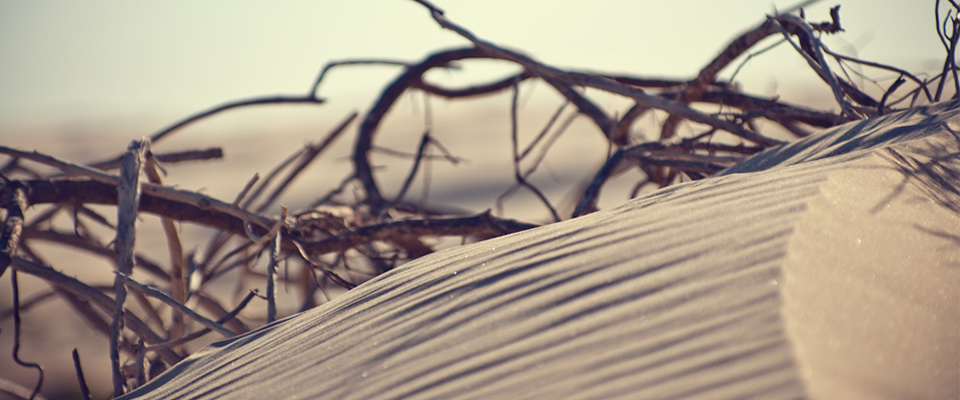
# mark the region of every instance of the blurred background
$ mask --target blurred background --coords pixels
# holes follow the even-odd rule
[[[0,145],[46,153],[82,164],[103,160],[121,153],[130,141],[148,136],[189,115],[229,101],[262,96],[305,94],[327,62],[357,59],[382,59],[415,62],[438,50],[469,45],[464,39],[438,26],[422,6],[407,0],[245,2],[231,1],[89,1],[37,0],[28,2],[0,1]],[[483,38],[560,68],[689,80],[738,34],[761,23],[765,15],[793,8],[795,1],[748,0],[712,1],[546,0],[506,1],[434,0],[448,18]],[[155,145],[154,152],[223,147],[225,159],[168,167],[167,183],[230,201],[254,173],[263,174],[306,143],[318,141],[351,111],[365,112],[400,69],[394,66],[349,66],[330,71],[319,90],[324,105],[276,105],[234,110],[199,122]],[[438,172],[430,199],[472,212],[482,211],[511,184],[509,164],[509,93],[451,103],[409,93],[395,106],[380,134],[380,145],[413,153],[424,129],[430,128],[453,154],[466,160],[455,175]],[[807,3],[806,16],[809,21],[829,21],[829,8],[838,4],[844,32],[823,38],[831,50],[901,68],[923,78],[939,73],[946,52],[937,36],[933,0],[833,0]],[[58,306],[55,301],[42,304],[25,315],[22,357],[47,367],[46,395],[68,397],[77,388],[68,352],[78,346],[88,378],[98,398],[109,396],[105,339],[85,328],[81,320],[49,320]],[[746,91],[820,109],[836,109],[829,91],[788,44],[745,61],[735,79]],[[557,144],[555,158],[546,160],[541,185],[563,187],[583,181],[604,162],[607,146],[580,142],[576,135],[598,135],[585,118],[571,125],[571,136]],[[293,189],[283,203],[297,209],[334,186],[349,172],[350,135],[345,135]],[[532,83],[521,88],[521,131],[533,136],[562,102],[547,85]],[[459,88],[517,72],[515,67],[495,62],[471,62],[458,69],[430,75],[431,80]],[[6,355],[0,358],[0,377],[32,388],[35,372],[15,366]],[[521,202],[501,215],[546,223],[544,209]],[[79,256],[51,248],[50,259],[71,261],[57,267],[75,275],[89,274]],[[894,73],[871,71],[879,86],[864,80],[863,86],[878,94],[898,77]],[[8,353],[12,346],[12,320],[0,320],[0,351]],[[9,273],[0,279],[0,311],[11,308]],[[626,101],[601,96],[595,100],[608,110],[625,110]],[[408,170],[398,167],[382,173],[382,181],[399,180]],[[44,284],[21,277],[26,296],[44,288]],[[445,184],[469,175],[471,183],[450,189]],[[627,198],[614,196],[603,205],[613,205]],[[729,67],[720,76],[728,80],[734,71]],[[769,38],[757,50],[777,41]]]

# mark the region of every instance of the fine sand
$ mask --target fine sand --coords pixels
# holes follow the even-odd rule
[[[317,308],[204,349],[125,398],[393,399],[420,398],[622,398],[693,399],[702,398],[943,399],[960,397],[960,109],[953,101],[846,125],[761,154],[716,177],[664,189],[621,206],[572,220],[432,254],[381,276]]]

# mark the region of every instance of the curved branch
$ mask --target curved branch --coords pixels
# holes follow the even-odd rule
[[[365,202],[376,208],[382,205],[384,200],[372,173],[372,169],[369,162],[369,154],[376,131],[385,115],[406,89],[419,82],[423,74],[429,69],[445,65],[450,62],[462,59],[482,57],[485,52],[476,48],[462,48],[433,54],[418,64],[409,67],[403,73],[384,89],[380,96],[368,112],[360,126],[353,152],[354,174],[362,185],[365,193]]]
[[[478,85],[460,89],[448,89],[422,81],[413,82],[410,87],[419,89],[431,94],[447,98],[453,98],[468,97],[489,94],[508,89],[517,83],[533,77],[533,75],[525,71],[518,74],[490,83],[482,85]]]
[[[566,71],[542,64],[525,55],[505,49],[479,39],[470,32],[446,19],[442,14],[433,11],[433,18],[444,28],[452,30],[474,43],[478,48],[486,51],[488,57],[509,60],[525,66],[526,70],[545,80],[554,79],[567,85],[591,87],[630,98],[642,105],[662,110],[671,114],[677,114],[684,118],[729,132],[744,139],[767,146],[783,143],[748,130],[735,123],[710,116],[702,113],[683,104],[648,94],[640,88],[624,86],[611,79],[589,74]]]
[[[322,104],[326,100],[309,95],[307,96],[280,96],[261,98],[246,99],[228,103],[197,113],[177,122],[150,136],[150,141],[154,143],[171,133],[183,127],[199,120],[230,109],[256,105],[275,104]]]

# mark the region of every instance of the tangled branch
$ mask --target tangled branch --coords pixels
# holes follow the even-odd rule
[[[821,36],[842,32],[838,7],[831,9],[829,22],[810,23],[802,13],[772,15],[731,41],[694,76],[679,80],[561,69],[486,40],[452,21],[442,10],[424,0],[415,0],[442,29],[450,30],[465,40],[465,47],[438,51],[414,62],[391,60],[343,60],[326,64],[302,95],[279,95],[228,102],[188,116],[133,144],[128,151],[86,165],[0,145],[8,160],[0,169],[0,198],[4,219],[0,232],[0,276],[9,268],[47,283],[51,289],[0,314],[17,317],[35,303],[60,299],[109,340],[115,395],[121,395],[189,355],[194,341],[214,330],[227,337],[315,305],[410,260],[459,243],[490,238],[534,228],[538,225],[493,213],[517,191],[529,191],[556,222],[598,210],[603,190],[614,178],[635,170],[634,194],[647,183],[659,187],[704,178],[788,139],[757,127],[772,126],[800,138],[813,130],[895,111],[898,105],[938,101],[960,88],[955,56],[960,30],[957,3],[941,20],[939,0],[936,13],[938,32],[947,55],[941,73],[928,80],[900,68],[836,53],[822,43]],[[258,174],[230,202],[174,186],[161,180],[162,164],[222,158],[220,147],[184,152],[153,153],[157,143],[193,123],[233,109],[278,104],[327,104],[317,94],[332,68],[378,65],[401,69],[364,113],[349,113],[315,143],[309,143],[277,164],[262,180]],[[463,158],[445,149],[428,122],[418,139],[415,153],[398,151],[376,144],[392,109],[408,91],[455,102],[508,93],[512,173],[505,177],[507,190],[484,212],[458,210],[455,206],[406,202],[417,180],[428,180],[433,162],[448,162],[455,168]],[[735,83],[723,81],[720,74],[768,38],[782,38],[831,91],[838,110],[814,109],[742,91]],[[585,118],[599,134],[577,140],[601,140],[609,152],[602,166],[589,172],[592,177],[564,193],[574,204],[564,209],[559,198],[535,185],[542,163],[558,138],[583,134],[570,126],[577,118]],[[300,211],[289,214],[287,192],[343,137],[353,140],[351,173]],[[37,250],[39,243],[51,243],[104,260],[114,277],[113,286],[97,286],[60,271]],[[528,144],[521,145],[519,94],[534,82],[546,83],[561,104]],[[521,68],[519,73],[460,88],[445,87],[425,79],[431,70],[450,69],[475,60],[496,60]],[[147,215],[159,217],[170,261],[161,263],[135,251],[133,240],[142,237],[135,225]],[[848,69],[851,64],[896,73],[901,77],[877,94],[853,84]],[[382,172],[371,160],[374,154],[406,157],[412,162],[397,191],[384,190]],[[214,230],[207,244],[191,251],[178,229],[184,222]],[[653,141],[636,134],[636,126],[652,115],[665,116]],[[612,113],[601,108],[592,96],[598,92],[622,98],[630,106]],[[278,284],[294,285],[299,308],[284,306]],[[264,297],[258,294],[240,289],[244,280],[266,287]],[[233,279],[236,295],[225,297],[216,284]],[[115,240],[105,243],[94,234],[94,227],[115,233]],[[266,301],[264,310],[245,310],[255,296]],[[117,216],[100,215],[93,205],[113,207]],[[56,221],[55,216],[66,216],[70,226]],[[39,173],[37,166],[54,169],[53,173]],[[280,216],[267,213],[280,204]]]

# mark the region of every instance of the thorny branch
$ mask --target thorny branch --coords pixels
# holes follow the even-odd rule
[[[802,15],[776,14],[732,40],[693,77],[672,79],[560,69],[485,40],[452,21],[438,8],[424,0],[416,0],[439,26],[467,40],[466,47],[439,51],[414,62],[375,59],[334,61],[323,67],[303,95],[262,97],[229,102],[191,115],[134,144],[128,152],[85,165],[0,145],[0,153],[10,158],[0,169],[0,203],[4,217],[0,240],[0,276],[9,268],[49,284],[51,289],[1,314],[17,317],[34,303],[57,297],[110,341],[116,396],[135,385],[121,363],[121,353],[137,363],[136,374],[142,382],[144,362],[159,372],[189,355],[193,341],[214,330],[228,337],[300,310],[284,308],[280,296],[294,297],[305,308],[413,259],[451,245],[440,239],[453,238],[459,243],[505,235],[537,226],[486,212],[463,210],[447,205],[405,202],[416,182],[429,182],[434,160],[444,160],[455,166],[464,159],[441,146],[427,108],[427,123],[414,153],[378,146],[378,132],[389,129],[384,121],[405,93],[414,92],[455,102],[510,92],[509,125],[501,127],[511,141],[512,183],[490,208],[499,209],[505,198],[521,187],[531,192],[557,222],[599,210],[602,189],[617,175],[638,170],[634,195],[647,183],[659,186],[706,177],[784,141],[757,127],[775,125],[798,137],[814,130],[893,111],[896,104],[939,101],[953,79],[954,96],[959,87],[955,54],[960,34],[957,8],[941,19],[938,0],[936,15],[938,32],[947,55],[939,75],[925,80],[903,69],[836,53],[825,46],[820,36],[841,32],[839,6],[831,9],[829,22],[811,23]],[[228,202],[162,181],[160,163],[223,158],[220,146],[203,150],[153,153],[151,147],[185,126],[232,109],[273,104],[326,104],[317,94],[331,69],[359,65],[381,65],[401,70],[363,114],[352,113],[325,130],[326,136],[295,151],[261,179],[257,174]],[[782,37],[832,92],[839,112],[810,108],[746,92],[721,78],[730,65],[770,37]],[[608,151],[606,159],[589,180],[565,193],[573,211],[563,209],[556,195],[536,186],[539,168],[559,138],[584,134],[571,126],[581,116],[599,133],[580,140],[601,140]],[[344,136],[352,139],[352,172],[334,188],[315,188],[318,200],[296,214],[287,215],[288,189],[308,181],[317,160],[329,155],[333,143]],[[34,244],[54,243],[72,251],[95,255],[116,271],[114,286],[98,286],[73,278],[42,259]],[[554,90],[561,104],[532,140],[521,146],[519,95],[539,82]],[[487,82],[452,89],[427,80],[429,71],[456,68],[474,60],[495,60],[521,68],[519,72]],[[157,262],[133,248],[135,222],[149,215],[160,217],[170,262]],[[413,162],[397,191],[384,191],[382,171],[371,162],[372,154],[406,157]],[[877,93],[853,85],[847,67],[852,64],[896,73],[900,77]],[[180,231],[186,223],[215,230],[206,245],[190,245]],[[628,103],[624,110],[606,111],[592,96],[596,93],[614,94]],[[266,288],[265,307],[245,309],[255,292],[242,296],[244,283]],[[637,134],[635,125],[662,120],[654,141]],[[217,292],[213,284],[233,278],[237,291],[233,298]],[[105,243],[94,233],[104,229],[117,235],[116,241]],[[117,207],[114,219],[94,205]],[[280,204],[281,216],[266,213]],[[129,290],[136,307],[124,302]],[[56,170],[41,174],[39,166]],[[146,278],[160,287],[145,286]]]

